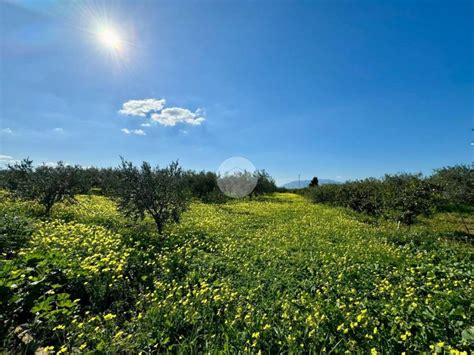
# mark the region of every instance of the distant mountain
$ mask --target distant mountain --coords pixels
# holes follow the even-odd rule
[[[304,188],[309,186],[311,180],[301,180],[300,182],[296,181],[293,181],[282,185],[282,187],[290,189]],[[329,184],[342,184],[340,183],[342,182],[329,179],[319,179],[319,183],[320,185]]]

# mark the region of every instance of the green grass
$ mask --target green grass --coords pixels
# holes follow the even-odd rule
[[[373,225],[362,222],[344,210],[312,204],[295,194],[277,194],[257,200],[234,201],[221,205],[193,204],[179,225],[169,226],[163,239],[155,235],[151,221],[132,224],[117,213],[112,202],[102,197],[80,197],[80,205],[55,207],[52,221],[34,220],[32,239],[14,256],[4,255],[1,272],[1,305],[6,351],[25,349],[11,331],[19,324],[25,324],[37,343],[29,347],[52,346],[55,352],[96,350],[112,352],[166,351],[187,353],[200,351],[247,352],[375,352],[392,353],[428,351],[463,352],[473,348],[473,247],[468,241],[447,237],[452,232],[463,233],[458,225],[452,227],[442,221],[447,215],[439,215],[412,228],[396,230],[393,225]],[[5,212],[33,216],[29,207],[5,201],[0,207]]]

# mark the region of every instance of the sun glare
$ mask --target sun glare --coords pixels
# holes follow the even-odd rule
[[[98,37],[100,41],[104,46],[113,50],[118,50],[122,49],[122,44],[123,42],[119,35],[114,29],[110,28],[102,28],[98,33]]]

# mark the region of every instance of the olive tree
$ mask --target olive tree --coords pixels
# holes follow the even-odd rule
[[[212,172],[207,172],[203,171],[199,172],[192,171],[188,171],[184,173],[185,184],[187,188],[188,188],[194,198],[196,198],[203,202],[208,203],[221,203],[226,202],[228,198],[220,191],[217,182],[217,175]]]
[[[252,193],[253,196],[256,196],[275,192],[277,189],[277,187],[273,178],[264,170],[258,170],[253,174],[257,177],[257,182],[255,187]]]
[[[66,165],[62,162],[58,162],[56,166],[48,166],[44,164],[35,168],[32,161],[33,160],[25,159],[20,162],[14,164],[8,165],[8,172],[6,175],[6,185],[13,193],[17,197],[28,200],[35,200],[45,207],[45,215],[49,215],[54,204],[63,201],[74,201],[74,195],[78,185],[77,172],[79,168]]]
[[[397,175],[386,175],[383,180],[383,193],[384,213],[387,217],[392,218],[409,226],[414,224],[418,215],[428,215],[433,211],[436,192],[434,185],[420,175],[422,174],[401,174]]]
[[[443,203],[447,205],[474,205],[474,170],[471,166],[463,165],[456,165],[458,166],[447,167],[435,170],[434,174],[430,178],[431,182],[437,185],[441,193]]]
[[[172,162],[168,167],[161,169],[158,167],[152,168],[148,162],[143,162],[140,169],[122,158],[122,162],[119,170],[119,174],[121,181],[121,187],[117,192],[119,199],[119,209],[127,216],[136,219],[143,219],[146,214],[150,215],[155,222],[158,233],[162,234],[165,225],[170,221],[179,222],[182,212],[186,210],[189,202],[189,195],[185,189],[183,173],[177,162]]]

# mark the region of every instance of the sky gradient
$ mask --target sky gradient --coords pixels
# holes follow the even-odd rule
[[[354,179],[399,172],[422,172],[428,175],[434,168],[457,164],[471,164],[473,156],[472,135],[474,111],[474,2],[470,1],[243,1],[34,1],[0,2],[0,164],[29,156],[36,162],[62,161],[87,166],[118,166],[120,155],[138,163],[143,160],[162,165],[178,159],[184,168],[215,171],[221,162],[232,156],[246,157],[258,168],[265,168],[280,184],[301,178]],[[123,47],[118,53],[104,47],[97,38],[97,27],[105,24],[115,29],[123,39]]]

